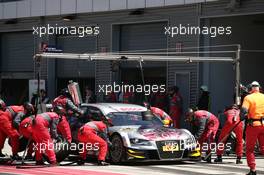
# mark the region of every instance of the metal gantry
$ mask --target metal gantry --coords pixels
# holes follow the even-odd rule
[[[177,52],[170,51],[170,49],[162,50],[163,49],[151,50],[146,50],[142,51],[142,50],[130,52],[119,52],[97,53],[85,53],[81,54],[73,53],[39,53],[34,55],[34,60],[40,60],[44,58],[49,59],[67,59],[76,60],[99,61],[136,61],[140,64],[142,70],[142,62],[152,61],[169,61],[185,63],[187,64],[195,62],[229,62],[235,65],[235,79],[236,88],[235,86],[236,102],[238,104],[240,104],[240,58],[241,46],[238,44],[234,45],[210,46],[195,47],[191,47],[196,49],[205,48],[214,48],[227,47],[225,46],[232,47],[236,47],[236,50],[209,51],[205,51]],[[204,53],[209,54],[234,54],[231,56],[192,56],[195,54],[199,55]],[[143,84],[144,82],[144,78],[142,78]]]

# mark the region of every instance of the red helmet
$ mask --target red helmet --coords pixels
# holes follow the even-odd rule
[[[0,110],[6,111],[4,110],[6,110],[6,106],[5,102],[1,99],[0,100]]]

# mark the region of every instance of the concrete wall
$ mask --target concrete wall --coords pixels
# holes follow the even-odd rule
[[[180,5],[196,3],[215,1],[218,0],[22,0],[24,1],[19,1],[0,3],[0,19],[4,19],[19,18],[40,16],[61,15],[72,14],[107,11],[124,10],[142,8],[162,7],[174,5]]]
[[[189,25],[200,26],[200,18],[205,19],[226,16],[241,15],[248,14],[263,13],[264,6],[264,2],[260,0],[242,1],[242,5],[232,11],[226,9],[230,1],[226,0],[209,2],[200,4],[193,4],[174,6],[171,1],[162,1],[164,7],[164,2],[168,5],[173,5],[160,8],[150,8],[145,9],[145,13],[141,15],[129,15],[130,11],[126,10],[112,11],[107,11],[107,6],[99,5],[100,3],[104,4],[107,2],[96,0],[96,3],[89,1],[77,1],[76,9],[81,9],[83,13],[78,14],[77,18],[68,22],[63,21],[59,15],[62,14],[61,10],[61,6],[72,2],[64,1],[61,5],[61,1],[52,1],[55,6],[45,5],[45,9],[37,10],[39,6],[40,0],[36,0],[31,6],[35,6],[34,11],[30,10],[31,15],[36,17],[24,18],[18,19],[17,24],[5,24],[5,20],[0,20],[0,33],[14,31],[32,31],[32,26],[37,26],[51,24],[61,26],[96,25],[100,26],[100,33],[98,37],[97,49],[100,53],[101,48],[105,48],[108,52],[112,50],[112,41],[114,40],[112,35],[113,25],[119,24],[136,23],[141,23],[155,21],[168,21],[170,26]],[[229,76],[232,71],[232,67],[224,65],[220,66],[216,65],[205,65],[198,67],[198,64],[189,64],[186,70],[192,72],[193,81],[191,83],[191,93],[190,100],[193,105],[197,100],[198,88],[198,84],[202,84],[205,79],[211,82]],[[171,37],[168,38],[168,48],[176,48],[176,44],[179,43],[186,47],[200,46],[198,44],[210,45],[222,43],[245,42],[237,38],[244,37],[251,48],[259,48],[259,44],[255,44],[251,36],[239,31],[240,27],[234,19],[230,19],[229,22],[236,26],[234,32],[238,32],[234,39],[226,38],[218,38],[212,41],[207,38],[205,42],[196,35]],[[220,95],[213,95],[213,113],[222,108],[226,103],[231,101],[230,97],[233,92],[233,87],[226,87],[224,82],[226,81],[232,84],[234,78],[230,76],[231,78],[216,83],[209,84],[210,91],[215,92]],[[114,10],[123,9],[138,8],[137,4],[127,0],[125,5],[115,0],[115,5],[112,4],[113,1],[108,2],[109,8]],[[168,64],[168,79],[167,86],[174,85],[174,74],[175,70],[179,70],[179,63]],[[49,62],[50,67],[45,67],[42,73],[43,78],[51,77],[54,82],[54,78],[47,70],[54,73],[55,66]],[[41,40],[54,42],[54,36],[46,36],[42,38],[36,38],[39,43]],[[248,73],[244,73],[243,63],[242,66],[242,79],[246,81],[251,81]],[[217,25],[226,21],[219,18],[219,20],[209,20],[209,23]],[[105,72],[101,74],[105,76],[100,81],[105,82],[109,82],[109,75]],[[0,17],[2,13],[2,18],[8,18],[3,16],[7,11],[3,11],[3,4],[0,4]],[[253,59],[247,60],[244,65],[251,65]],[[224,99],[223,92],[228,93],[228,100]],[[47,17],[37,17],[39,15],[47,16],[47,9],[50,9]],[[86,3],[86,5],[81,7],[77,2]],[[203,76],[199,77],[198,74],[199,69],[200,69]],[[151,2],[146,0],[145,5],[150,5]],[[154,0],[157,6],[162,2]],[[11,14],[7,14],[12,18],[18,16]],[[55,89],[55,83],[48,86]],[[96,12],[97,13],[86,13],[88,10]],[[209,76],[207,75],[211,73],[210,70],[216,70]],[[111,64],[104,64],[103,66],[109,67]],[[261,27],[256,33],[264,30]],[[10,8],[15,9],[11,3]],[[67,8],[62,11],[67,13]],[[220,91],[223,86],[224,92]],[[227,74],[223,76],[222,71]],[[138,1],[140,5],[144,3]],[[253,32],[252,36],[256,37]],[[241,22],[243,25],[243,18]],[[105,68],[106,71],[110,70]]]

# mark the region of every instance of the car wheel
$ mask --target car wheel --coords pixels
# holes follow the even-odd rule
[[[124,152],[125,154],[125,149],[123,145],[123,142],[120,136],[118,135],[114,135],[111,140],[112,144],[110,151],[110,157],[112,162],[115,163],[121,163],[123,160],[125,155]]]

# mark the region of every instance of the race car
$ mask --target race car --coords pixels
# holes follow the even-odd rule
[[[97,103],[93,104],[82,104],[82,109],[86,110],[91,115],[99,120],[106,121],[112,125],[108,129],[108,134],[112,145],[108,156],[113,163],[118,163],[135,160],[150,161],[168,161],[185,160],[196,159],[200,157],[200,154],[197,154],[196,145],[196,141],[193,135],[187,129],[177,129],[170,127],[165,127],[162,121],[158,116],[152,115],[153,117],[146,119],[145,115],[147,112],[147,108],[137,105],[132,104],[110,103]]]

